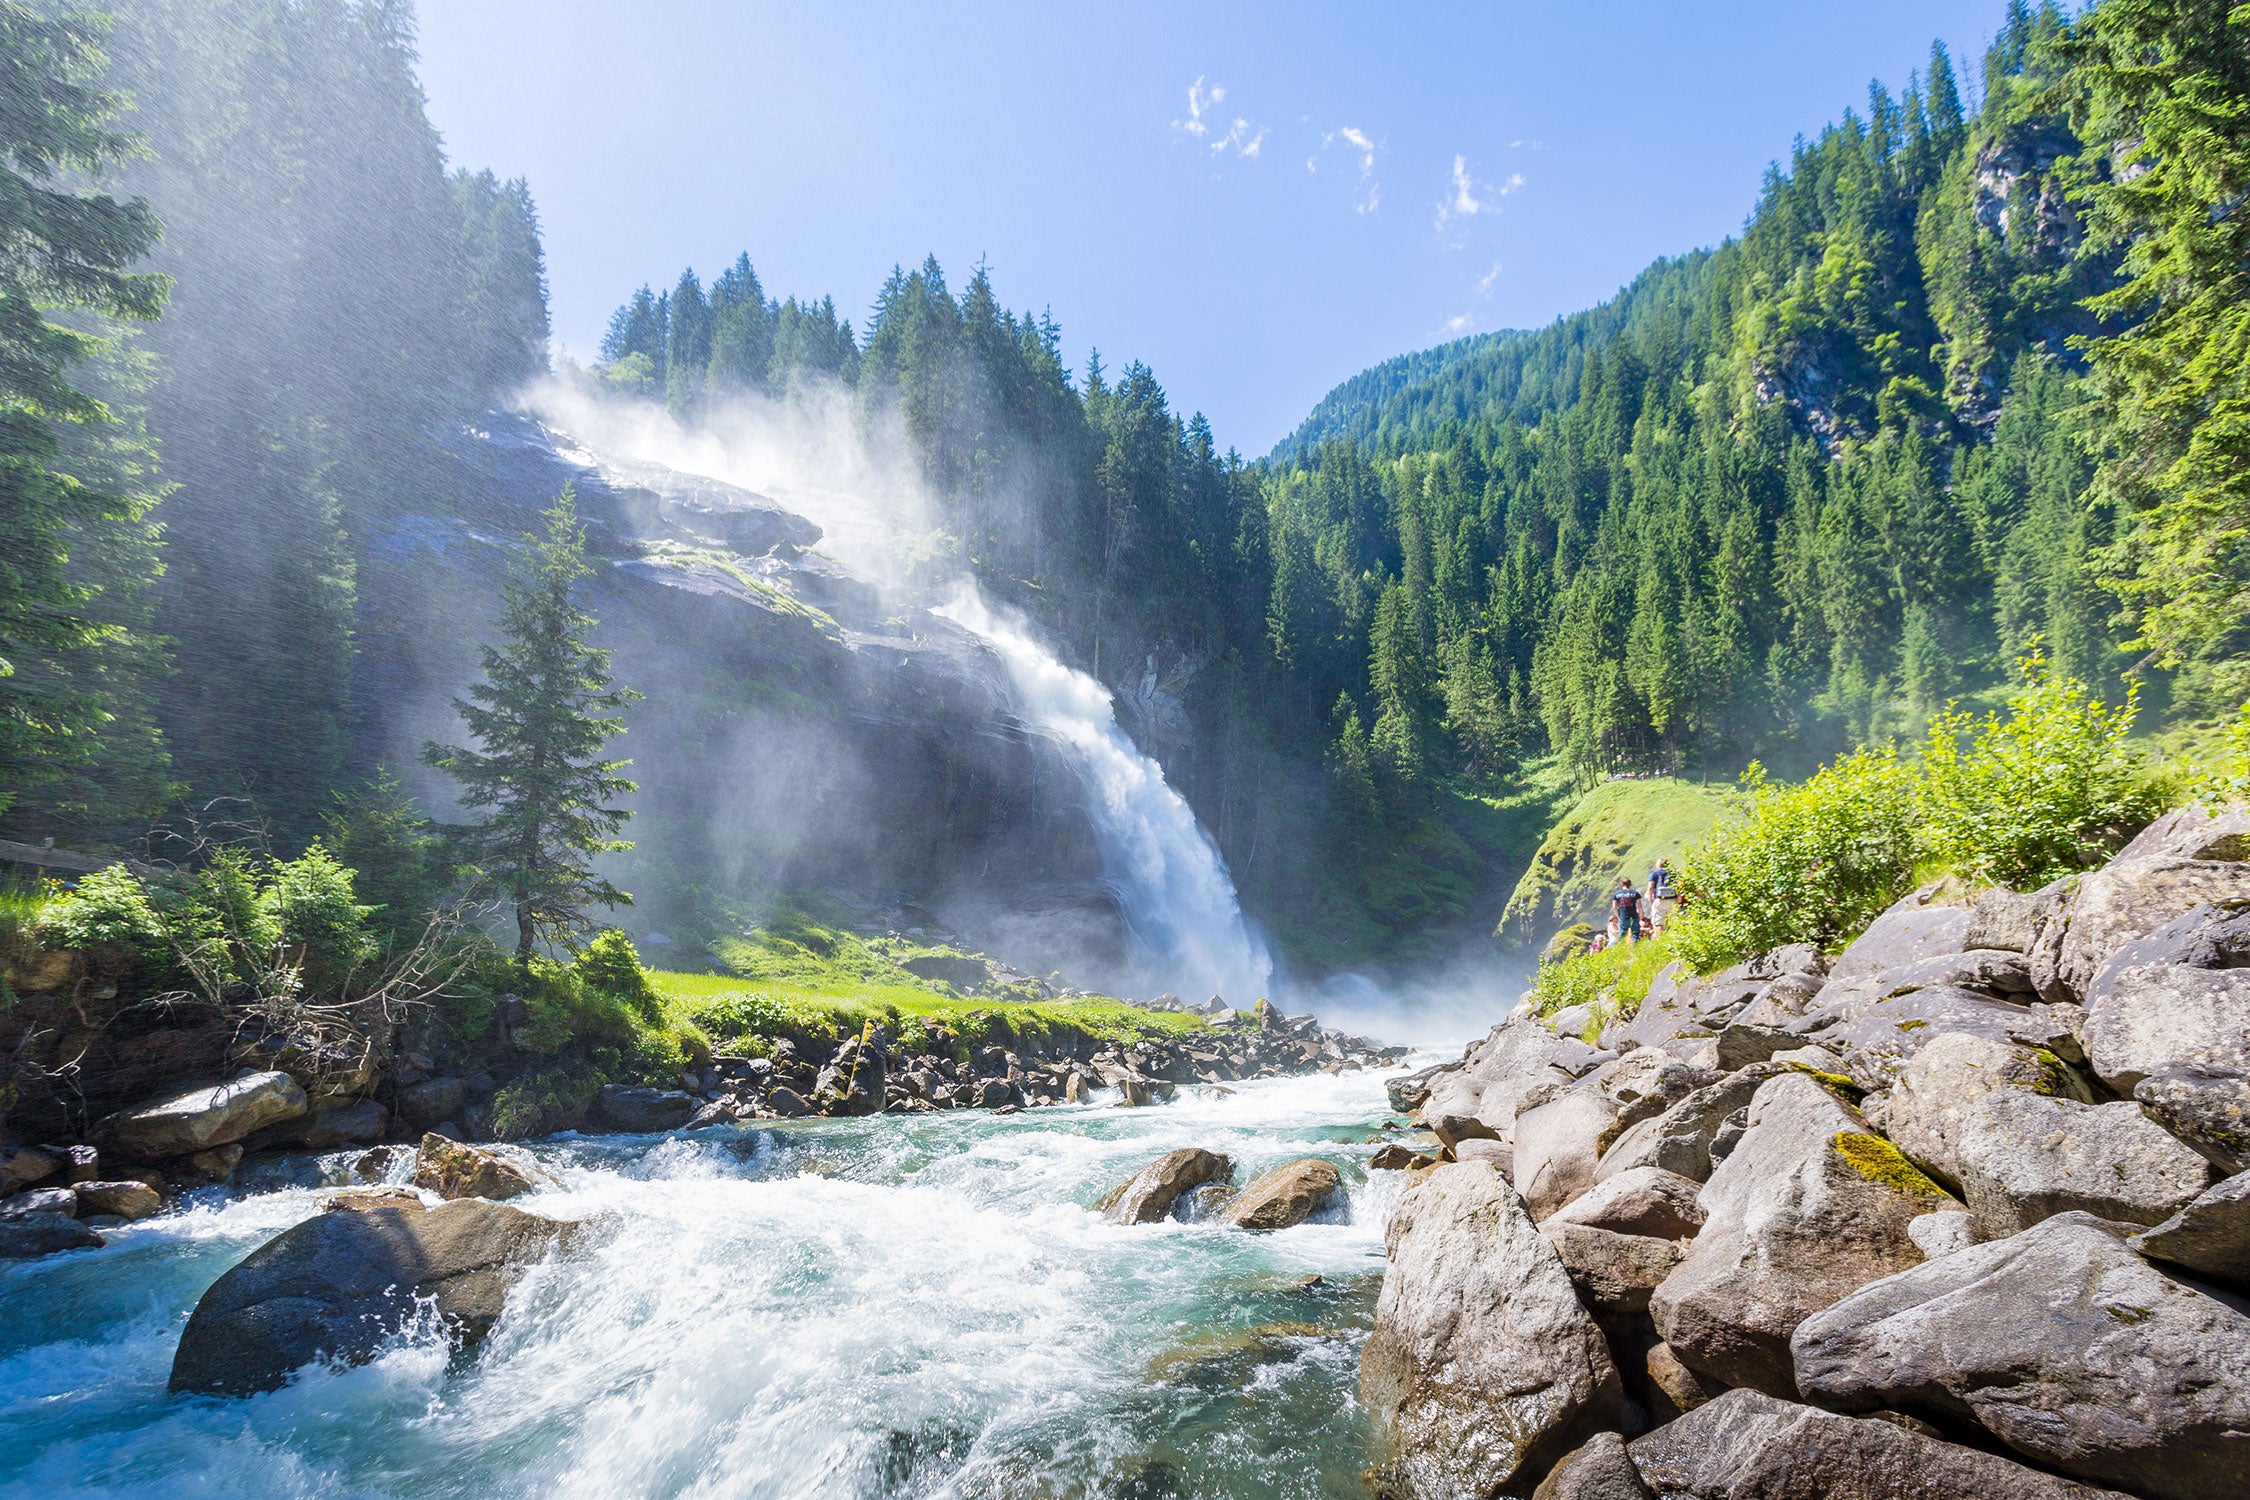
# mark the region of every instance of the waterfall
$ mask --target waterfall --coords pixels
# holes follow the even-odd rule
[[[1059,743],[1080,772],[1103,861],[1138,946],[1137,965],[1150,983],[1190,999],[1214,992],[1243,1007],[1264,994],[1272,965],[1263,945],[1248,927],[1224,860],[1184,799],[1165,779],[1161,766],[1138,748],[1116,723],[1111,695],[1097,680],[1064,664],[1019,623],[994,614],[972,583],[936,613],[961,625],[989,644],[1006,665],[1024,722]]]

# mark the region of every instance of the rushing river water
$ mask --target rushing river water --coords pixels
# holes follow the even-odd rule
[[[1050,1108],[1003,1118],[975,1112],[720,1129],[685,1138],[565,1137],[533,1148],[563,1185],[521,1205],[565,1218],[607,1217],[591,1247],[539,1266],[512,1292],[507,1315],[478,1354],[458,1359],[434,1329],[408,1333],[371,1366],[307,1370],[285,1389],[246,1399],[172,1398],[164,1387],[181,1327],[202,1289],[253,1247],[319,1209],[309,1187],[244,1195],[114,1231],[109,1248],[0,1268],[0,1495],[596,1497],[1362,1497],[1370,1430],[1355,1400],[1357,1350],[1371,1317],[1397,1175],[1364,1170],[1386,1103],[1376,1074],[1270,1081],[1152,1109]],[[1345,1168],[1351,1203],[1330,1221],[1259,1236],[1206,1225],[1108,1226],[1085,1205],[1158,1152],[1191,1143],[1233,1155],[1238,1180],[1293,1156],[1322,1155]]]

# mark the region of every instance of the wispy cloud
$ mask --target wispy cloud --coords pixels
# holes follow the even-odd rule
[[[1364,131],[1355,126],[1345,126],[1322,135],[1321,153],[1339,144],[1358,156],[1358,167],[1354,211],[1360,213],[1374,212],[1381,200],[1381,187],[1374,174],[1378,146]],[[1308,172],[1317,172],[1320,160],[1320,152],[1307,159]]]
[[[1479,320],[1474,310],[1455,314],[1445,319],[1440,328],[1440,333],[1447,337],[1458,337],[1475,330]],[[1502,262],[1495,260],[1484,274],[1476,279],[1474,284],[1476,301],[1485,301],[1490,299],[1494,287],[1503,270]]]
[[[1441,326],[1441,330],[1445,335],[1457,337],[1470,331],[1474,328],[1476,320],[1473,314],[1463,313],[1448,317]]]
[[[1481,298],[1488,298],[1503,268],[1501,261],[1495,260],[1489,270],[1476,281],[1477,294]]]
[[[1245,159],[1259,158],[1269,130],[1238,115],[1229,120],[1217,110],[1227,97],[1224,86],[1206,86],[1206,77],[1199,75],[1187,89],[1188,110],[1186,118],[1172,121],[1173,130],[1205,145],[1212,155],[1232,154]]]
[[[1449,193],[1436,206],[1435,225],[1442,230],[1460,220],[1498,211],[1497,199],[1510,195],[1524,186],[1526,180],[1522,173],[1512,173],[1496,186],[1479,180],[1473,175],[1464,153],[1453,157]]]

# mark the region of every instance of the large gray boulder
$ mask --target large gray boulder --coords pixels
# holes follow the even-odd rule
[[[2055,1007],[2013,1003],[1956,987],[1932,986],[1886,996],[1842,1014],[1811,1013],[1799,1025],[1805,1037],[1846,1058],[1851,1075],[1863,1088],[1886,1088],[1902,1066],[1932,1040],[1947,1033],[1963,1033],[2040,1049],[2065,1058],[2077,1054],[2078,1042],[2068,1022],[2069,1012]]]
[[[466,1145],[435,1134],[425,1134],[418,1149],[414,1185],[446,1199],[482,1198],[499,1202],[529,1193],[552,1182],[542,1171],[490,1149]]]
[[[1689,1094],[1655,1117],[1630,1127],[1614,1140],[1596,1165],[1596,1182],[1645,1167],[1655,1167],[1701,1183],[1712,1171],[1711,1146],[1724,1120],[1750,1103],[1761,1084],[1786,1070],[1784,1066],[1768,1063],[1745,1069]]]
[[[1161,1155],[1099,1199],[1094,1207],[1111,1223],[1125,1225],[1157,1223],[1170,1215],[1182,1196],[1208,1183],[1225,1183],[1234,1171],[1231,1158],[1199,1148],[1181,1148]]]
[[[1270,1231],[1296,1226],[1334,1201],[1342,1186],[1342,1174],[1334,1164],[1318,1158],[1301,1158],[1270,1168],[1229,1199],[1217,1217],[1234,1227],[1255,1231]]]
[[[1863,978],[1932,957],[1963,951],[1974,912],[1968,907],[1926,904],[1921,892],[1902,899],[1874,920],[1830,963],[1823,998],[1832,990],[1842,993]]]
[[[500,1317],[507,1292],[525,1267],[566,1237],[571,1226],[483,1200],[467,1199],[431,1208],[385,1199],[339,1205],[277,1236],[213,1283],[196,1305],[181,1339],[169,1381],[173,1392],[242,1395],[279,1387],[297,1369],[317,1358],[363,1363],[426,1302],[468,1343],[482,1338]]]
[[[0,1260],[30,1259],[64,1250],[101,1247],[107,1242],[100,1233],[64,1213],[37,1211],[0,1219]]]
[[[2085,875],[2071,904],[2066,927],[2054,954],[2052,976],[2043,973],[2035,961],[2034,978],[2047,998],[2086,998],[2097,973],[2125,946],[2154,932],[2199,905],[2250,901],[2250,863],[2186,859],[2161,855],[2116,860]]]
[[[1751,1103],[1748,1132],[1713,1173],[1699,1199],[1708,1220],[1682,1261],[1651,1298],[1650,1313],[1667,1343],[1683,1362],[1727,1385],[1795,1396],[1788,1342],[1800,1322],[1858,1288],[1922,1261],[1906,1227],[1919,1214],[1961,1206],[1885,1141],[1871,1133],[1859,1113],[1806,1075],[1790,1074],[1767,1081]]]
[[[2001,950],[2029,956],[2043,930],[2063,915],[2076,888],[2078,878],[2072,874],[2034,892],[2018,893],[1999,888],[1985,893],[1977,901],[1965,939],[1966,949]]]
[[[303,1088],[285,1072],[249,1072],[223,1084],[184,1092],[110,1116],[96,1126],[94,1134],[102,1149],[123,1158],[151,1161],[191,1154],[240,1140],[263,1127],[304,1114],[309,1104]]]
[[[2003,1088],[2092,1101],[2081,1082],[2053,1053],[2011,1041],[1963,1032],[1948,1032],[1933,1037],[1897,1071],[1885,1100],[1886,1134],[1905,1154],[1948,1184],[1958,1185],[1963,1177],[1958,1147],[1971,1112],[1984,1095]]]
[[[2250,1449],[2250,1306],[2163,1273],[2125,1243],[2127,1227],[2071,1212],[2004,1240],[1975,1246],[1875,1283],[1806,1320],[1793,1341],[1798,1383],[1809,1397],[1846,1410],[1898,1409],[1981,1426],[1995,1439],[2039,1463],[2090,1482],[2123,1485],[2154,1500],[2217,1500],[2244,1495]]]
[[[1569,1222],[1625,1235],[1650,1236],[1668,1240],[1690,1238],[1700,1230],[1707,1216],[1700,1203],[1700,1182],[1656,1167],[1642,1167],[1610,1176],[1549,1218],[1548,1222]]]
[[[1890,1421],[1848,1417],[1741,1389],[1728,1391],[1629,1445],[1629,1453],[1646,1483],[1666,1500],[2089,1500],[2125,1497],[2038,1472],[2005,1458],[1953,1444]]]
[[[1535,1228],[1520,1199],[1498,1174],[1480,1165],[1444,1165],[1404,1195],[1386,1230],[1388,1267],[1361,1366],[1361,1399],[1394,1449],[1393,1488],[1411,1500],[1521,1493],[1560,1458],[1623,1416],[1623,1386],[1601,1330],[1580,1303],[1554,1246]]]
[[[1543,1220],[1593,1186],[1601,1150],[1616,1134],[1620,1114],[1616,1103],[1594,1087],[1578,1087],[1517,1117],[1515,1122],[1514,1179],[1534,1220]]]
[[[1598,1314],[1611,1315],[1644,1312],[1653,1292],[1678,1264],[1683,1252],[1674,1240],[1624,1233],[1554,1219],[1541,1226],[1541,1232],[1553,1243],[1573,1284],[1586,1306]]]
[[[2200,1276],[2239,1288],[2250,1287],[2250,1173],[2241,1173],[2215,1185],[2175,1215],[2155,1227],[2132,1237],[2129,1243],[2142,1254],[2178,1265]]]
[[[1654,1500],[1629,1454],[1621,1434],[1603,1432],[1559,1463],[1533,1492],[1533,1500]]]
[[[2250,860],[2250,809],[2240,802],[2215,806],[2194,802],[2164,814],[2145,827],[2115,856],[2120,860],[2166,855],[2190,860],[2231,862]]]
[[[683,1127],[696,1111],[699,1101],[683,1091],[612,1084],[601,1087],[593,1106],[599,1122],[610,1129],[629,1134],[649,1134],[660,1133]]]
[[[2093,1105],[2008,1087],[1985,1094],[1968,1113],[1958,1143],[1959,1178],[1982,1239],[2001,1239],[2062,1213],[2079,1210],[2109,1219],[2154,1226],[2193,1201],[2210,1183],[2213,1169],[2203,1157],[2148,1120],[2137,1105],[2127,1102]]]

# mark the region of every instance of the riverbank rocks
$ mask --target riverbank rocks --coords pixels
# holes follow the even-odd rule
[[[2092,1105],[2007,1087],[1983,1095],[1962,1124],[1956,1155],[1965,1197],[1982,1239],[1998,1240],[2061,1213],[2081,1209],[2105,1218],[2152,1226],[2188,1205],[2211,1183],[2212,1169],[2207,1160],[2148,1119],[2133,1102]]]
[[[2083,876],[2067,912],[2067,927],[2054,954],[2052,974],[2044,973],[2035,956],[2034,977],[2044,997],[2086,999],[2098,972],[2127,944],[2153,933],[2197,906],[2250,900],[2250,862],[2187,859],[2166,855],[2118,859]]]
[[[1978,1245],[1869,1285],[1804,1321],[1793,1342],[1797,1380],[1808,1396],[1847,1410],[1893,1408],[1976,1425],[2032,1460],[2088,1482],[2126,1486],[2154,1500],[2217,1500],[2244,1495],[2250,1456],[2250,1307],[2162,1272],[2128,1247],[2126,1226],[2068,1212],[2000,1242]]]
[[[99,1232],[64,1213],[41,1211],[0,1218],[0,1260],[30,1259],[66,1250],[103,1247],[107,1242]]]
[[[1234,1169],[1230,1157],[1197,1148],[1183,1148],[1163,1154],[1098,1200],[1095,1209],[1112,1224],[1129,1225],[1156,1223],[1169,1216],[1181,1196],[1207,1183],[1225,1183]]]
[[[1731,1390],[1627,1446],[1643,1482],[1666,1500],[2096,1500],[2125,1498],[2042,1473],[2003,1457],[1954,1444],[1893,1421],[1842,1416],[1748,1390]]]
[[[309,1106],[305,1092],[287,1073],[272,1071],[245,1074],[224,1084],[187,1091],[110,1116],[97,1125],[93,1135],[100,1146],[122,1157],[151,1161],[193,1154],[243,1139],[263,1127],[304,1114]]]
[[[79,1217],[114,1216],[133,1222],[159,1213],[163,1205],[163,1195],[148,1184],[135,1180],[78,1182],[73,1188]]]
[[[2132,1238],[2129,1243],[2142,1254],[2177,1265],[2204,1277],[2238,1288],[2250,1288],[2250,1173],[2242,1173],[2217,1184],[2163,1223]]]
[[[1650,1316],[1681,1360],[1726,1384],[1794,1397],[1789,1340],[1802,1320],[1862,1286],[1922,1261],[1907,1231],[1908,1221],[1924,1212],[1961,1207],[1825,1087],[1802,1074],[1769,1079],[1753,1099],[1746,1132],[1699,1195],[1707,1221],[1680,1264],[1651,1297]]]
[[[1258,1232],[1293,1227],[1328,1205],[1342,1188],[1342,1174],[1332,1163],[1316,1158],[1304,1158],[1281,1164],[1262,1173],[1220,1207],[1215,1217],[1235,1227]]]
[[[1598,1160],[1596,1182],[1643,1167],[1654,1167],[1699,1183],[1709,1178],[1713,1168],[1712,1146],[1721,1127],[1728,1118],[1748,1105],[1765,1081],[1784,1072],[1784,1068],[1770,1063],[1752,1066],[1690,1093],[1655,1117],[1629,1127]]]
[[[1487,1166],[1442,1165],[1403,1197],[1385,1233],[1389,1267],[1361,1365],[1361,1398],[1397,1453],[1386,1469],[1386,1485],[1410,1500],[1520,1492],[1597,1431],[1619,1424],[1624,1390],[1600,1328],[1580,1303],[1555,1247],[1540,1234],[1511,1186]]]
[[[1560,1462],[1533,1492],[1533,1500],[1654,1500],[1634,1465],[1620,1434],[1603,1432]]]
[[[424,1135],[419,1147],[413,1184],[446,1199],[481,1199],[501,1201],[532,1192],[551,1181],[545,1175],[493,1151],[460,1143],[434,1133]]]
[[[2055,1056],[2018,1043],[1962,1032],[1946,1032],[1933,1038],[1896,1074],[1885,1100],[1885,1124],[1890,1140],[1917,1163],[1955,1185],[1963,1178],[1958,1145],[1971,1111],[1988,1093],[2009,1088],[2092,1103],[2083,1086]]]
[[[270,1241],[213,1283],[196,1305],[181,1339],[168,1383],[175,1393],[242,1395],[277,1388],[297,1369],[316,1358],[363,1363],[426,1302],[466,1343],[480,1339],[500,1317],[508,1289],[527,1265],[567,1238],[572,1226],[483,1200],[460,1200],[431,1209],[390,1203],[316,1215]]]
[[[1541,1231],[1555,1247],[1574,1287],[1589,1310],[1606,1315],[1644,1312],[1652,1293],[1678,1264],[1684,1252],[1673,1240],[1617,1232],[1565,1221],[1559,1217],[1541,1226]]]
[[[1700,1202],[1701,1185],[1694,1180],[1653,1167],[1640,1167],[1609,1177],[1551,1217],[1548,1223],[1573,1223],[1625,1235],[1654,1237],[1668,1240],[1694,1237],[1708,1217]]]
[[[686,1092],[611,1084],[603,1086],[596,1096],[594,1110],[601,1122],[613,1130],[629,1134],[649,1134],[662,1133],[684,1126],[698,1109],[698,1101]]]

